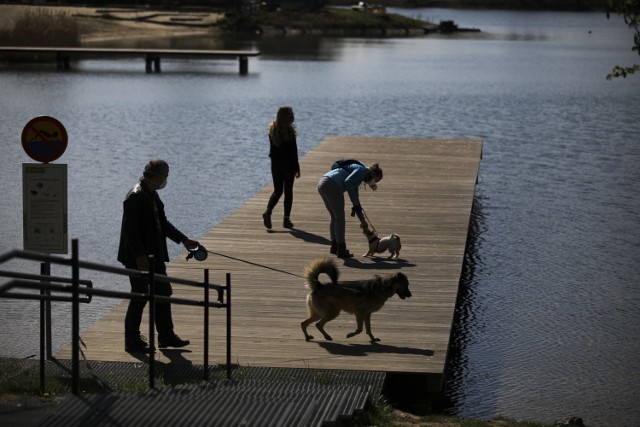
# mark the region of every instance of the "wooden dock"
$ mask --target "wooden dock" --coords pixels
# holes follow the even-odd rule
[[[0,46],[0,56],[19,55],[55,61],[59,70],[69,70],[71,60],[90,59],[110,59],[128,57],[140,57],[144,59],[146,72],[161,72],[161,58],[186,59],[239,59],[239,73],[245,76],[248,72],[248,58],[259,56],[260,51],[232,50],[195,50],[173,49],[144,49],[122,48],[95,48],[73,47],[30,47]]]
[[[224,284],[226,272],[231,272],[232,330],[232,362],[244,366],[362,370],[424,375],[435,390],[441,387],[449,343],[475,188],[482,151],[482,141],[477,139],[430,139],[354,137],[328,137],[300,160],[302,175],[294,186],[293,231],[282,228],[282,199],[274,211],[272,233],[265,230],[261,217],[272,189],[270,183],[199,240],[211,253],[205,261],[185,260],[185,252],[169,264],[169,275],[202,281],[204,268],[210,268],[212,283]],[[305,341],[299,323],[307,317],[303,271],[308,262],[319,256],[329,256],[328,215],[316,189],[317,181],[337,158],[356,158],[366,163],[379,162],[385,174],[376,192],[361,190],[361,202],[371,222],[381,235],[396,233],[403,239],[400,260],[362,258],[368,244],[355,219],[347,216],[347,246],[358,256],[346,261],[337,259],[342,278],[348,280],[401,271],[408,276],[413,297],[402,301],[395,295],[372,319],[372,331],[381,341],[372,345],[365,333],[347,340],[346,334],[356,328],[354,316],[344,313],[325,327],[335,341]],[[90,360],[137,361],[135,357],[123,351],[123,321],[127,303],[123,302],[81,335],[87,346],[86,353]],[[157,360],[163,363],[203,363],[203,316],[201,311],[186,306],[174,306],[174,321],[177,333],[193,343],[185,349],[156,352]],[[225,310],[213,310],[211,317],[210,364],[225,364]],[[174,286],[174,297],[200,298],[201,291]],[[56,354],[56,358],[71,358],[69,344]],[[144,336],[148,323],[146,309],[142,329]],[[309,330],[317,338],[321,335],[311,326]]]

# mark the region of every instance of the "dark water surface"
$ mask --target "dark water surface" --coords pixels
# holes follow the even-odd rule
[[[605,76],[613,66],[638,62],[638,55],[630,51],[633,36],[620,19],[597,14],[420,9],[400,12],[428,20],[453,19],[461,26],[481,28],[483,33],[411,38],[346,38],[278,37],[257,41],[174,40],[157,43],[161,46],[209,48],[257,48],[264,54],[249,61],[249,76],[239,77],[237,62],[163,62],[163,74],[146,75],[141,60],[85,61],[75,65],[70,73],[57,73],[51,68],[0,65],[0,186],[0,252],[22,247],[21,164],[29,161],[19,142],[24,124],[37,115],[53,115],[67,126],[69,145],[60,162],[69,164],[69,236],[80,240],[81,258],[115,265],[122,199],[149,157],[165,157],[172,166],[167,188],[161,193],[171,219],[190,236],[198,238],[270,182],[266,126],[280,104],[289,103],[295,109],[302,155],[328,135],[363,135],[411,137],[479,137],[485,141],[473,223],[476,238],[468,254],[448,390],[456,415],[475,418],[509,417],[550,422],[557,418],[580,415],[589,426],[639,426],[640,291],[635,270],[640,243],[640,76],[607,82]],[[38,353],[37,303],[2,300],[0,304],[0,355],[23,357]],[[55,349],[69,342],[69,312],[55,305]],[[107,312],[116,302],[98,301],[82,311],[84,329]],[[128,283],[94,275],[95,286],[118,290],[128,290]],[[37,272],[36,265],[14,262],[10,266]],[[181,247],[171,245],[171,257],[179,255]]]

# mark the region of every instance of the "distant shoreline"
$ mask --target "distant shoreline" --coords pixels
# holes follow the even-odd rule
[[[576,12],[589,11],[606,11],[608,6],[607,0],[584,0],[578,7],[575,0],[538,0],[534,2],[527,0],[384,0],[379,2],[373,1],[369,2],[375,4],[380,3],[387,7],[416,8],[437,8],[460,9],[468,9],[483,10],[481,9],[497,10],[550,11],[572,11]],[[332,0],[329,6],[347,6],[358,2],[349,0]]]
[[[115,7],[62,6],[40,5],[14,5],[0,4],[0,29],[10,29],[20,16],[29,11],[43,10],[55,14],[59,13],[69,15],[78,24],[81,46],[102,45],[129,39],[191,37],[195,36],[214,37],[225,34],[252,34],[258,36],[311,34],[335,36],[352,36],[357,35],[378,37],[393,36],[413,36],[436,32],[480,31],[476,29],[458,28],[453,21],[447,21],[441,25],[394,14],[379,16],[368,13],[335,8],[328,8],[318,13],[292,12],[273,13],[257,11],[249,15],[227,17],[223,11],[189,10],[181,11]]]
[[[158,17],[158,21],[148,20],[121,19],[105,19],[101,18],[103,11],[109,9],[104,7],[61,6],[41,5],[24,5],[0,4],[0,29],[10,29],[17,18],[28,11],[42,9],[56,13],[65,13],[73,17],[80,29],[82,44],[89,44],[97,42],[114,41],[131,38],[175,37],[205,35],[210,35],[216,31],[215,24],[223,15],[218,12],[198,13],[198,17],[205,22],[208,26],[197,27],[189,25],[168,25],[162,22],[163,19],[168,21],[173,18],[188,17],[195,14],[190,12],[167,12]],[[127,14],[135,14],[139,12],[135,9],[125,10],[121,8],[113,8],[113,10],[123,10]]]
[[[4,4],[0,5],[0,29],[10,28],[19,16],[29,10],[44,10],[69,14],[77,21],[80,29],[82,45],[122,40],[124,38],[134,38],[138,39],[168,37],[207,36],[211,37],[226,31],[220,28],[219,24],[225,15],[223,11],[204,8],[160,9],[128,8],[121,5],[79,6],[24,4]],[[593,0],[580,9],[575,7],[576,1],[570,0],[539,1],[543,6],[532,8],[529,1],[486,0],[481,2],[465,0],[418,0],[409,5],[406,0],[392,0],[383,2],[386,6],[411,8],[420,7],[430,7],[488,9],[505,8],[505,9],[594,11],[606,9],[606,0]],[[380,36],[391,35],[412,35],[441,30],[436,23],[414,26],[399,25],[395,27],[381,24],[379,28],[361,28],[348,26],[334,30],[317,26],[312,23],[304,28],[291,25],[274,26],[262,21],[253,33],[267,35],[311,33],[316,34],[356,34],[360,32],[364,35]],[[349,0],[338,0],[331,2],[331,6],[347,6],[356,2]],[[466,31],[478,29],[456,29],[454,31]]]

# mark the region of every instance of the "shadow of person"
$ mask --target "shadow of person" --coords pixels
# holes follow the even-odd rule
[[[163,355],[169,359],[169,363],[176,364],[187,364],[191,365],[193,363],[181,354],[189,352],[190,354],[191,350],[183,349],[172,349],[167,348],[161,349],[158,351]],[[146,364],[150,364],[150,359],[148,354],[140,352],[128,352],[129,355],[142,362]],[[159,366],[165,363],[158,361],[156,356],[155,363]],[[158,352],[157,349],[155,353],[157,356]]]
[[[416,355],[429,357],[434,355],[433,350],[410,347],[400,347],[391,345],[383,344],[379,342],[364,344],[347,344],[330,341],[318,341],[317,344],[331,354],[343,356],[366,356],[370,354],[381,354]]]
[[[317,235],[318,234],[309,233],[305,231],[298,229],[294,228],[289,230],[289,232],[292,236],[302,240],[306,242],[318,244],[329,245],[331,244],[331,241],[325,237]]]
[[[126,353],[138,360],[146,364],[149,364],[150,359],[148,355],[148,354],[141,352],[128,352]]]
[[[162,349],[161,353],[170,360],[168,363],[158,363],[157,370],[157,375],[166,385],[176,385],[184,382],[185,378],[195,382],[204,378],[204,366],[198,365],[193,365],[192,361],[184,358],[183,353],[191,353],[191,350],[179,349]]]
[[[177,364],[192,364],[192,362],[184,357],[182,353],[190,353],[193,351],[186,349],[172,349],[166,348],[159,351],[171,362],[168,363]]]

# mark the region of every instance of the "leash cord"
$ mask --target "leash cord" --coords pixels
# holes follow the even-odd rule
[[[303,276],[283,270],[256,263],[242,259],[219,253],[207,250],[208,254],[216,255],[230,259],[246,263],[251,265],[260,267],[274,271],[294,276],[300,278],[304,278]]]
[[[377,232],[376,228],[373,225],[371,221],[366,213],[363,208],[363,213],[366,219],[374,232]]]

